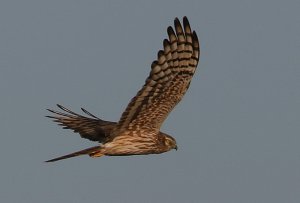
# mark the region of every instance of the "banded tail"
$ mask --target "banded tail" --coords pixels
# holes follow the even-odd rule
[[[74,157],[82,155],[87,155],[87,154],[92,157],[99,157],[104,155],[101,151],[102,147],[100,146],[96,146],[82,150],[66,155],[49,160],[45,161],[46,162],[54,162],[56,161],[65,159]]]

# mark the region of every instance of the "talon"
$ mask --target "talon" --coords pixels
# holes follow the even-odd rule
[[[89,156],[94,158],[104,156],[102,155],[105,155],[100,152],[94,152],[90,154],[89,155]]]

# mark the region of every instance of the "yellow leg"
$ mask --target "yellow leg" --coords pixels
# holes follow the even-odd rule
[[[94,152],[90,154],[89,155],[89,156],[94,158],[103,156],[104,154],[100,152]]]

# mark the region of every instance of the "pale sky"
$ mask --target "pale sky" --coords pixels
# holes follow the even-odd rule
[[[84,202],[167,202],[242,203],[264,202],[281,203],[300,203],[300,17],[300,2],[295,0],[254,0],[250,1],[230,0],[144,1],[57,1],[0,1],[0,127],[1,131],[0,154],[1,165],[0,182],[0,200],[5,203],[26,202],[63,203]],[[85,156],[53,163],[43,163],[48,159],[98,144],[81,138],[70,130],[64,130],[44,116],[49,114],[45,108],[56,108],[57,102],[79,113],[82,106],[104,120],[117,121],[129,101],[142,86],[150,70],[150,66],[162,44],[168,26],[172,25],[175,17],[181,18],[186,15],[189,19],[191,26],[197,33],[201,42],[201,53],[200,64],[186,96],[171,114],[161,129],[176,138],[179,149],[160,155],[121,157],[105,157],[94,159]]]

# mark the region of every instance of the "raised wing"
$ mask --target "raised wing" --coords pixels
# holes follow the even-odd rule
[[[199,49],[199,42],[195,31],[192,32],[188,21],[187,17],[183,17],[183,29],[177,17],[174,21],[175,33],[172,27],[168,27],[167,31],[168,31],[169,40],[165,39],[163,42],[164,49],[158,52],[158,59],[151,64],[151,72],[142,88],[130,102],[120,119],[117,129],[120,131],[128,129],[137,129],[141,128],[159,131],[161,125],[171,111],[182,98],[187,90],[197,66],[199,59],[200,50]]]
[[[82,111],[92,118],[83,116],[73,112],[66,108],[58,104],[56,105],[62,110],[66,112],[67,113],[61,112],[60,112],[48,109],[47,110],[55,114],[56,115],[50,116],[45,116],[51,118],[65,129],[71,129],[75,132],[80,134],[82,138],[84,138],[88,139],[92,141],[96,141],[101,142],[101,143],[110,138],[111,133],[110,133],[112,129],[116,126],[116,122],[105,121],[95,116],[86,110],[82,108]]]

